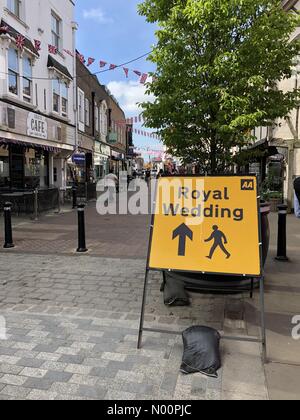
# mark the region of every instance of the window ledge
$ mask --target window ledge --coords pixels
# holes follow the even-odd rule
[[[49,112],[49,116],[58,119],[60,119],[62,122],[69,123],[70,125],[71,121],[68,117],[64,117],[58,113],[53,112]]]
[[[17,105],[21,105],[23,108],[24,106],[33,110],[37,110],[38,108],[34,105],[33,104],[22,100],[14,95],[8,94],[3,94],[2,98],[14,103]]]
[[[19,23],[27,30],[29,30],[29,27],[25,22],[12,12],[6,7],[5,6],[4,10],[6,13],[12,17]]]

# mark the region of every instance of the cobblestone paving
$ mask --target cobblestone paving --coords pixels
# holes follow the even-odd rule
[[[149,216],[115,215],[100,216],[96,210],[96,203],[91,201],[85,211],[86,231],[86,240],[90,255],[106,257],[131,258],[146,258],[148,242],[150,221]],[[13,236],[15,248],[10,250],[10,253],[23,253],[53,255],[69,255],[74,254],[78,243],[77,214],[76,210],[58,215],[54,213],[50,213],[46,215],[41,215],[37,222],[15,218],[14,221]],[[0,244],[4,242],[3,229],[0,229]],[[0,252],[6,252],[0,245]]]
[[[54,256],[6,254],[0,255],[0,316],[5,317],[7,328],[7,340],[0,340],[0,399],[208,399],[235,398],[267,399],[265,383],[258,345],[222,343],[223,366],[218,379],[209,379],[199,374],[186,376],[179,373],[182,351],[181,336],[145,333],[142,350],[136,349],[139,318],[145,266],[144,260],[132,260],[101,258],[86,256]],[[159,273],[152,273],[150,281],[149,302],[146,309],[146,322],[148,326],[181,330],[194,324],[211,326],[221,330],[227,326],[223,323],[228,299],[238,306],[240,299],[206,295],[192,295],[192,305],[188,308],[169,308],[164,306],[159,290],[161,279]]]

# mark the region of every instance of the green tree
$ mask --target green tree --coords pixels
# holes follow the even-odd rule
[[[146,102],[141,105],[148,126],[157,130],[171,154],[182,158],[186,162],[197,162],[202,170],[213,173],[222,172],[235,162],[241,163],[242,155],[237,152],[252,141],[251,130],[259,126],[270,126],[276,119],[285,117],[297,105],[299,97],[299,89],[286,93],[278,89],[278,81],[291,77],[295,61],[300,51],[300,42],[290,43],[290,37],[300,21],[298,15],[284,12],[280,1],[276,0],[145,0],[139,7],[139,13],[146,17],[147,21],[158,25],[157,42],[149,59],[158,66],[153,81],[147,85],[147,93],[156,96],[154,103]]]

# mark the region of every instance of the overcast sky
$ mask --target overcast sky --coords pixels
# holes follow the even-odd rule
[[[146,23],[145,18],[137,14],[137,5],[143,0],[76,0],[76,19],[79,24],[79,28],[77,40],[77,49],[86,57],[95,58],[95,62],[90,68],[92,72],[100,71],[99,61],[101,60],[109,63],[119,65],[138,57],[151,51],[152,46],[155,42],[155,26]],[[106,85],[117,99],[124,110],[127,117],[137,116],[140,112],[137,103],[148,99],[144,94],[145,87],[139,83],[139,78],[131,70],[127,80],[124,72],[121,68],[98,75],[101,83]],[[133,70],[138,70],[145,73],[153,71],[155,67],[145,58],[126,66]],[[146,137],[134,135],[135,146],[148,146],[154,149],[162,148],[161,144]],[[140,125],[134,127],[140,129]]]

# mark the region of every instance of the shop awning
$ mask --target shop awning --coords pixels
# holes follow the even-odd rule
[[[0,27],[2,28],[1,33],[2,34],[7,34],[15,39],[17,39],[18,36],[20,36],[24,37],[25,41],[24,42],[24,48],[30,51],[39,58],[39,54],[32,42],[22,34],[20,33],[11,26],[9,25],[2,19],[1,22]]]
[[[278,151],[276,147],[274,146],[270,146],[268,141],[267,139],[263,139],[261,140],[256,142],[252,145],[247,148],[246,150],[248,151],[259,150],[263,152],[266,152],[266,156],[271,156],[278,155]]]
[[[72,76],[66,67],[61,64],[51,56],[49,54],[48,59],[47,67],[51,69],[51,68],[56,70],[60,73],[67,77],[69,80],[73,80],[73,78]]]
[[[0,137],[0,146],[8,146],[12,144],[15,145],[26,147],[28,148],[29,147],[36,149],[40,149],[51,152],[55,153],[59,153],[61,150],[61,149],[50,146],[33,143],[25,142],[17,140],[7,139]]]

